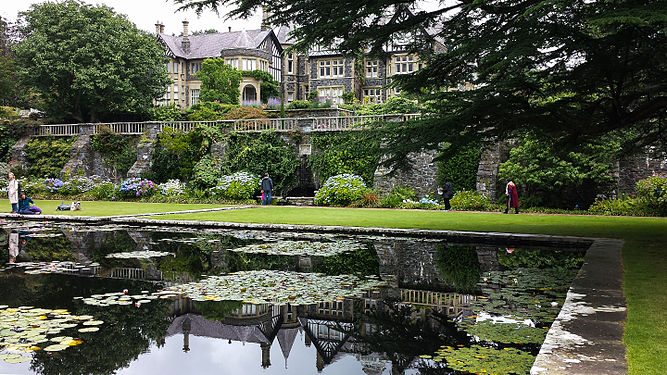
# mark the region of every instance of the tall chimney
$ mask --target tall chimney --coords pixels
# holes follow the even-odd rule
[[[163,34],[164,32],[164,24],[160,23],[160,33]]]
[[[155,30],[156,34],[160,34],[161,32],[161,25],[160,21],[156,21],[155,28]]]
[[[183,25],[183,35],[184,37],[188,37],[188,30],[189,22],[187,20],[183,20],[185,21],[182,21]]]
[[[261,30],[267,30],[272,28],[271,26],[270,19],[272,15],[267,6],[263,6],[262,9],[262,15]]]
[[[228,28],[228,32],[231,32],[232,31],[232,27],[230,25]]]
[[[188,28],[189,22],[185,20],[181,23],[183,23],[183,34],[182,45],[182,49],[187,55],[190,51],[190,41],[188,35]]]

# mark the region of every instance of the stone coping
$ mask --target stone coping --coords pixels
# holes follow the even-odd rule
[[[464,242],[539,245],[557,245],[573,247],[588,247],[583,265],[568,292],[564,305],[548,333],[530,373],[532,375],[613,375],[627,373],[626,349],[622,342],[624,326],[627,317],[626,300],[622,291],[623,271],[621,256],[623,241],[612,239],[492,232],[482,232],[363,227],[305,225],[174,220],[157,220],[132,217],[95,217],[56,215],[30,215],[0,214],[0,218],[36,221],[80,222],[90,224],[120,224],[138,226],[151,226],[160,225],[193,228],[214,228],[254,230],[338,233],[395,237],[418,237],[447,239]]]

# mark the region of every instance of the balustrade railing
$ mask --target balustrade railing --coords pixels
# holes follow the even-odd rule
[[[83,134],[92,135],[98,133],[105,127],[117,134],[130,135],[140,135],[152,128],[161,133],[166,128],[171,128],[183,132],[189,132],[201,125],[225,127],[234,132],[260,132],[265,131],[288,132],[302,128],[306,130],[315,132],[361,130],[368,128],[376,124],[387,121],[409,121],[418,118],[420,114],[398,114],[392,115],[339,116],[331,117],[285,118],[247,119],[213,121],[182,121],[160,122],[120,122],[108,123],[40,125],[35,136],[77,136]]]

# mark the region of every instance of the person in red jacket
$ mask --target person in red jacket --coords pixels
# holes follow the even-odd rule
[[[518,215],[519,211],[518,192],[517,191],[516,184],[510,179],[507,183],[506,188],[507,206],[504,212],[507,215],[511,207],[515,208],[515,213]]]

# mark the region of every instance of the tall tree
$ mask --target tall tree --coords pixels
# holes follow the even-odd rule
[[[19,14],[27,38],[14,48],[17,59],[21,65],[21,77],[24,82],[35,89],[45,101],[48,114],[58,120],[92,121],[109,118],[115,115],[139,114],[152,105],[153,99],[161,96],[169,81],[166,70],[164,50],[150,33],[141,31],[123,15],[118,15],[109,7],[88,5],[72,0],[58,3],[49,2],[33,5],[29,11]]]
[[[512,137],[529,131],[562,144],[576,145],[610,132],[622,132],[627,140],[626,146],[641,146],[651,143],[666,144],[665,116],[667,107],[667,87],[665,65],[667,61],[667,2],[663,0],[625,0],[603,1],[571,0],[556,1],[544,0],[459,0],[440,2],[439,8],[428,11],[415,10],[415,0],[277,0],[264,4],[273,15],[273,24],[297,24],[292,34],[298,41],[295,46],[301,50],[313,45],[330,45],[334,42],[340,50],[351,55],[361,47],[381,56],[383,46],[397,39],[412,37],[414,49],[428,65],[414,74],[394,77],[394,83],[430,104],[431,114],[419,121],[392,126],[389,150],[395,152],[389,162],[402,163],[406,153],[425,147],[436,148],[441,141],[449,141],[455,146],[478,140]],[[264,2],[260,0],[173,0],[185,9],[190,8],[200,11],[233,6],[230,16],[248,16]],[[436,35],[448,49],[444,54],[434,51],[424,29]],[[474,88],[463,91],[447,90],[471,82]],[[404,12],[410,6],[413,12]]]
[[[197,77],[202,81],[199,100],[203,102],[206,101],[216,101],[225,104],[239,104],[239,99],[240,93],[239,86],[242,79],[242,73],[231,66],[225,63],[223,58],[210,58],[204,60],[200,71],[196,73]]]

